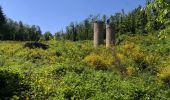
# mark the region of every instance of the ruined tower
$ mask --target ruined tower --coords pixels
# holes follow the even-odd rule
[[[115,44],[115,36],[114,27],[111,26],[109,20],[108,20],[106,24],[106,47],[110,47],[111,45]]]
[[[104,43],[103,30],[103,22],[101,21],[95,21],[94,24],[94,47],[97,48],[100,44]]]

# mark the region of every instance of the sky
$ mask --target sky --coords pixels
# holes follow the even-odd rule
[[[21,21],[26,24],[32,25],[36,25],[40,26],[43,33],[47,31],[54,33],[63,29],[72,22],[78,22],[82,21],[90,15],[98,15],[98,14],[102,15],[104,14],[108,16],[113,15],[117,12],[120,12],[123,8],[127,13],[140,5],[144,6],[145,4],[145,0],[0,0],[0,6],[2,6],[4,12],[7,17],[12,19],[16,21]]]

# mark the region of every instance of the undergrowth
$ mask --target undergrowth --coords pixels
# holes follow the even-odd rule
[[[41,100],[46,99],[63,100],[67,99],[68,100],[87,99],[94,100],[123,100],[132,99],[136,100],[145,99],[170,99],[170,88],[169,90],[170,82],[170,62],[169,64],[170,56],[170,37],[168,33],[165,38],[163,38],[155,34],[148,35],[123,35],[118,38],[124,40],[117,40],[117,44],[107,49],[102,44],[99,48],[95,49],[92,46],[92,41],[83,41],[73,42],[65,40],[51,40],[47,42],[41,43],[45,46],[49,47],[44,49],[43,48],[34,46],[28,47],[26,42],[4,41],[0,41],[0,99],[37,99]]]

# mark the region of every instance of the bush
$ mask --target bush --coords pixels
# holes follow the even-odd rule
[[[134,48],[134,43],[128,43],[128,42],[124,44],[123,47],[123,48],[127,49],[131,49]]]
[[[48,54],[48,52],[41,49],[36,49],[35,50],[31,50],[27,51],[29,52],[27,56],[28,59],[40,59],[45,58]]]
[[[9,99],[13,97],[13,96],[17,97],[16,96],[21,99],[24,99],[25,98],[23,94],[27,92],[29,89],[30,88],[28,84],[23,81],[25,80],[21,77],[20,76],[19,74],[6,71],[7,70],[0,70],[0,98],[3,99]]]
[[[55,74],[55,78],[58,78],[65,77],[63,76],[70,72],[73,72],[77,74],[80,74],[86,71],[85,67],[86,68],[87,67],[80,65],[76,64],[78,65],[63,65],[57,66],[57,68],[52,72],[54,76]]]
[[[25,43],[24,46],[25,47],[32,49],[39,48],[41,48],[45,50],[49,48],[49,46],[45,44],[36,42],[32,43]]]
[[[84,61],[88,62],[90,65],[92,67],[97,70],[105,70],[110,69],[112,65],[113,65],[115,60],[114,59],[112,56],[112,55],[105,54],[107,55],[103,54],[99,54],[91,53],[91,54],[85,57]]]
[[[159,73],[158,75],[161,80],[166,84],[170,86],[170,66],[169,66],[162,68]]]

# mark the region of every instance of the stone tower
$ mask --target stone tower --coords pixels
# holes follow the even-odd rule
[[[99,45],[104,43],[103,30],[103,22],[101,21],[95,21],[94,24],[94,48],[97,48]]]
[[[111,26],[109,21],[107,21],[106,28],[106,46],[107,48],[114,44],[115,44],[115,36],[114,27]]]

